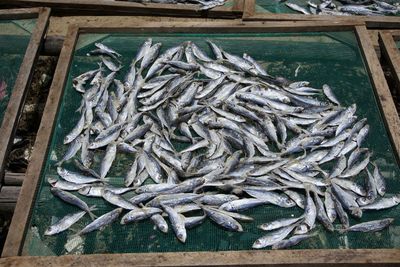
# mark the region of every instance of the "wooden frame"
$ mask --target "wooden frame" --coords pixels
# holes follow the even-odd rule
[[[400,52],[396,45],[395,41],[400,41],[400,30],[396,30],[394,31],[379,31],[379,44],[383,60],[388,63],[390,69],[392,73],[396,86],[396,90],[400,93]]]
[[[44,37],[47,29],[50,13],[50,9],[46,8],[33,8],[31,9],[22,9],[0,10],[0,19],[16,19],[37,18],[36,26],[32,34],[17,76],[3,119],[0,130],[0,181],[3,182],[4,170],[6,161],[13,139],[19,119],[20,114],[28,91],[33,73],[33,67],[39,55],[39,52],[44,41]]]
[[[121,266],[125,265],[146,266],[227,266],[249,265],[260,266],[274,266],[288,264],[299,266],[305,266],[325,264],[329,266],[364,266],[383,265],[388,266],[400,264],[400,249],[339,249],[267,251],[243,251],[152,253],[73,255],[54,257],[34,257],[21,255],[25,232],[41,174],[46,159],[59,107],[59,103],[62,97],[77,40],[80,33],[135,32],[257,32],[353,31],[358,39],[371,81],[379,103],[397,154],[400,155],[400,120],[398,116],[386,81],[370,39],[365,24],[344,21],[335,23],[327,22],[316,23],[309,21],[304,22],[248,23],[205,23],[197,24],[195,28],[189,23],[181,23],[134,25],[129,28],[121,28],[116,25],[111,25],[106,28],[99,28],[88,25],[72,25],[69,30],[64,43],[46,105],[34,148],[32,159],[27,171],[27,175],[22,187],[3,252],[0,264],[20,265],[27,266],[51,264],[59,266],[69,266],[80,264],[95,266]]]
[[[263,13],[257,13],[255,9],[257,0],[246,0],[244,5],[243,16],[243,21],[332,21],[353,20],[356,22],[365,22],[368,29],[369,28],[400,28],[400,16],[344,16],[314,15],[292,14]]]
[[[243,12],[243,8],[245,0],[232,0],[234,5],[231,7],[219,6],[207,11],[203,10],[199,10],[198,5],[191,4],[183,5],[168,4],[146,3],[146,4],[130,2],[126,0],[116,0],[112,1],[108,0],[2,0],[0,6],[36,7],[41,6],[51,7],[55,15],[140,15],[145,15],[152,16],[156,15],[163,16],[196,17],[227,18],[240,18]]]

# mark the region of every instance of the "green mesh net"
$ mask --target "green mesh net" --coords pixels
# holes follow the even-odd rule
[[[194,42],[211,55],[211,51],[204,40],[209,38],[226,50],[237,55],[248,53],[263,65],[270,74],[282,76],[292,80],[310,80],[312,87],[321,88],[324,83],[329,84],[345,107],[356,102],[358,118],[366,117],[371,127],[370,133],[364,145],[374,152],[371,160],[379,164],[388,183],[388,194],[392,194],[400,191],[399,175],[400,171],[374,93],[354,32],[300,33],[202,34],[159,33],[147,34],[81,34],[77,43],[67,80],[65,91],[61,99],[59,111],[57,115],[46,162],[42,171],[38,189],[28,226],[22,254],[33,255],[61,255],[71,253],[123,253],[154,252],[248,250],[256,239],[265,233],[257,228],[259,224],[279,218],[301,215],[302,210],[298,208],[285,209],[267,205],[242,212],[254,218],[254,222],[243,223],[244,233],[227,232],[207,219],[202,225],[189,231],[186,244],[179,243],[171,230],[167,235],[157,231],[150,220],[121,226],[118,221],[102,230],[85,235],[76,245],[71,239],[74,233],[89,223],[90,219],[86,216],[69,230],[55,236],[47,237],[42,234],[53,221],[80,209],[64,203],[51,195],[46,179],[56,175],[55,162],[61,158],[67,148],[63,143],[63,137],[74,127],[80,116],[75,111],[80,106],[81,95],[72,88],[72,79],[79,74],[97,68],[98,57],[86,57],[86,53],[93,49],[94,43],[99,41],[121,53],[124,67],[118,78],[123,80],[123,76],[138,48],[147,38],[152,37],[154,42],[163,42],[163,50],[189,40]],[[317,236],[302,243],[295,248],[389,248],[400,247],[400,206],[389,210],[377,212],[365,212],[362,221],[388,217],[396,218],[394,224],[386,230],[375,233],[350,233],[343,236],[337,232],[329,233],[318,225],[316,230]],[[123,154],[118,156],[109,174],[112,185],[123,185],[123,178],[129,167],[132,159]],[[96,204],[98,210],[94,212],[99,216],[114,208],[103,200],[78,196],[89,204]],[[100,151],[95,158],[94,169],[98,169],[102,155]],[[66,163],[66,168],[74,170],[73,163]],[[300,66],[297,78],[294,72]],[[364,173],[357,178],[364,179]],[[354,219],[350,223],[358,223]]]
[[[308,2],[311,2],[317,4],[317,5],[321,3],[320,0],[311,1],[305,0],[289,0],[285,1],[273,0],[256,0],[256,12],[259,13],[285,13],[302,14],[298,12],[293,10],[288,7],[287,7],[285,3],[293,3],[306,8],[308,11]],[[343,5],[338,1],[332,1],[338,6],[339,6]],[[397,16],[400,16],[400,14],[397,14]],[[394,5],[395,1],[393,1]]]
[[[36,19],[22,19],[20,20],[0,20],[0,98],[0,125],[2,121],[17,77],[17,76],[25,54],[25,52],[29,43],[31,34],[36,23]]]

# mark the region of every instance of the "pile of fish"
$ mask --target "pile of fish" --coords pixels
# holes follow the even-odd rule
[[[147,3],[171,4],[196,4],[200,5],[200,9],[202,10],[206,10],[211,9],[215,7],[224,5],[227,0],[127,0],[130,2],[134,2],[146,4]]]
[[[163,233],[168,233],[169,223],[180,242],[186,241],[187,231],[208,219],[226,230],[240,232],[244,231],[242,224],[254,219],[239,212],[258,206],[272,205],[284,208],[297,207],[305,211],[299,218],[281,219],[263,224],[258,227],[268,233],[254,242],[253,248],[283,248],[291,246],[313,236],[312,231],[318,222],[329,231],[377,231],[386,227],[394,220],[390,218],[349,226],[349,215],[360,219],[365,211],[387,209],[400,203],[400,195],[385,196],[386,184],[378,166],[371,162],[371,151],[362,146],[369,130],[367,120],[356,117],[356,105],[342,107],[329,85],[323,85],[322,89],[311,87],[308,81],[289,82],[286,78],[272,76],[250,55],[239,56],[228,52],[210,40],[206,40],[212,52],[211,56],[191,41],[161,51],[162,45],[149,39],[143,43],[129,66],[123,81],[116,79],[116,74],[124,69],[120,62],[121,54],[100,43],[88,55],[100,58],[99,68],[84,73],[73,79],[73,88],[82,95],[79,123],[65,136],[64,143],[69,145],[66,153],[57,164],[58,179],[50,178],[51,192],[58,198],[81,209],[79,213],[69,214],[46,230],[45,235],[54,235],[67,229],[87,213],[93,220],[77,234],[81,235],[103,228],[119,218],[121,224],[128,224],[147,219]],[[117,187],[110,184],[107,177],[119,152],[132,156],[131,166],[126,166],[126,176],[120,178],[126,187]],[[78,194],[89,197],[102,198],[117,208],[97,218],[93,213],[94,207],[78,198]],[[97,171],[92,165],[94,153],[104,155]],[[80,171],[76,172],[61,166],[72,160]],[[127,191],[136,193],[130,198],[123,196]],[[342,225],[333,226],[338,220]]]
[[[294,3],[285,3],[287,7],[295,11],[308,15],[312,14],[317,15],[328,15],[343,16],[356,15],[369,16],[396,15],[400,14],[400,7],[399,3],[392,4],[387,1],[381,0],[338,0],[343,5],[337,5],[331,0],[320,0],[320,3],[316,3],[311,1],[307,1],[307,7],[300,6]]]

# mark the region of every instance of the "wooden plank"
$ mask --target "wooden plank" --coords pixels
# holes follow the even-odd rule
[[[13,212],[20,192],[21,187],[19,186],[3,186],[0,191],[0,212]]]
[[[394,147],[398,160],[400,156],[400,120],[389,88],[387,83],[381,66],[377,56],[374,51],[373,46],[366,27],[360,26],[356,26],[356,31],[363,54],[367,64],[366,65],[368,71],[371,78],[372,83],[375,90],[376,96],[379,100],[380,107],[382,111],[385,121],[386,126],[389,131]]]
[[[49,56],[59,56],[60,53],[63,45],[64,40],[64,36],[47,36],[44,42],[43,49],[42,47],[41,53],[42,55]]]
[[[42,167],[45,161],[48,145],[53,128],[56,114],[57,114],[58,106],[63,91],[65,80],[73,53],[73,49],[77,40],[78,32],[78,28],[72,27],[66,37],[59,59],[52,85],[51,86],[43,114],[44,114],[38,131],[33,151],[31,160],[26,173],[25,181],[22,186],[21,191],[15,210],[10,227],[9,233],[2,253],[2,257],[15,256],[19,254],[22,241],[23,243],[24,232],[30,213],[34,197],[36,193]]]
[[[1,0],[0,5],[26,7],[37,7],[42,6],[51,7],[56,14],[61,15],[81,15],[79,14],[114,15],[118,14],[125,15],[155,15],[172,16],[195,17],[219,17],[228,18],[241,17],[243,11],[239,10],[235,10],[230,7],[219,6],[207,11],[205,10],[200,10],[198,5],[191,4],[183,5],[169,4],[147,3],[146,4],[123,1],[95,0]]]
[[[181,32],[187,32],[198,33],[206,31],[209,32],[222,32],[226,33],[245,32],[251,33],[264,32],[288,32],[299,31],[304,32],[327,31],[343,31],[347,30],[352,31],[355,25],[366,25],[362,22],[353,23],[355,21],[326,22],[320,21],[317,26],[316,23],[312,21],[305,21],[299,22],[287,21],[270,23],[268,22],[249,22],[245,23],[237,21],[232,21],[230,24],[224,21],[212,22],[214,23],[206,22],[167,22],[161,25],[159,22],[142,24],[134,26],[130,26],[109,25],[101,27],[97,25],[86,24],[85,26],[80,27],[80,33],[99,33],[118,32],[123,33],[142,32],[146,29],[146,32],[166,32],[170,33]]]
[[[124,266],[168,266],[172,267],[179,266],[275,266],[293,266],[302,267],[336,266],[397,266],[400,262],[400,250],[392,249],[378,249],[372,250],[362,249],[358,250],[352,249],[314,249],[312,250],[280,250],[246,251],[208,252],[153,253],[113,254],[78,255],[35,257],[13,257],[0,259],[0,265],[7,266],[22,266],[26,267],[35,266],[85,266],[92,267],[111,266],[115,267]]]
[[[349,22],[322,22],[315,26],[315,22],[306,21],[304,22],[250,23],[235,23],[231,25],[215,23],[202,23],[193,28],[190,22],[186,23],[174,23],[166,24],[161,27],[157,24],[138,24],[125,28],[118,25],[110,25],[106,28],[99,29],[91,25],[75,25],[70,28],[64,44],[46,105],[43,117],[33,152],[33,157],[27,171],[26,181],[23,185],[2,256],[7,257],[19,255],[27,225],[30,212],[36,192],[42,168],[44,164],[56,117],[72,57],[78,34],[91,32],[104,33],[112,31],[127,32],[225,32],[299,32],[310,31],[349,30],[356,31],[367,64],[369,73],[378,96],[385,94],[388,88],[367,31],[363,22],[353,25]],[[120,254],[75,255],[56,257],[14,257],[0,260],[0,263],[8,264],[14,266],[44,265],[50,263],[56,266],[86,265],[93,266],[120,266],[124,265],[147,266],[235,266],[243,265],[252,266],[282,266],[286,264],[300,266],[355,266],[393,266],[400,264],[400,249],[363,249],[359,250],[349,249],[323,249],[320,250],[249,251],[205,252],[150,253]],[[383,101],[382,105],[390,104],[390,100],[379,97],[378,100]],[[387,127],[393,136],[393,126]],[[393,122],[385,115],[388,124]]]
[[[40,11],[40,9],[38,8],[21,8],[17,9],[0,9],[0,19],[22,19],[37,18]]]
[[[388,64],[392,74],[393,74],[393,78],[395,82],[397,91],[400,92],[400,53],[398,48],[397,47],[393,37],[393,33],[389,32],[380,32],[379,35],[379,42],[381,50],[381,53],[383,58]]]
[[[331,21],[352,20],[356,22],[359,21],[366,22],[367,28],[376,29],[393,29],[400,28],[400,16],[342,16],[320,15],[312,15],[281,13],[260,13],[256,12],[256,0],[247,0],[244,8],[243,17],[243,21]]]
[[[252,18],[254,16],[255,12],[256,0],[249,0],[245,1],[245,2],[243,14],[243,19],[250,18]]]
[[[245,4],[245,0],[235,0],[232,9],[235,12],[243,12],[244,4]]]
[[[25,178],[25,174],[24,173],[20,173],[6,172],[4,178],[4,185],[11,186],[21,186]]]
[[[50,14],[50,9],[45,8],[35,11],[39,11],[35,29],[32,33],[30,41],[25,53],[25,55],[20,67],[14,86],[0,129],[0,134],[2,137],[0,140],[0,182],[2,181],[5,167],[5,160],[10,150],[13,136],[14,135],[19,118],[30,84],[33,73],[33,67],[39,55],[39,51],[48,25],[48,21]]]

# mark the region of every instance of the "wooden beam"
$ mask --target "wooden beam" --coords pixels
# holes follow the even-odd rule
[[[384,75],[383,71],[376,53],[375,52],[368,31],[366,27],[360,26],[356,26],[356,31],[360,46],[367,64],[366,65],[368,71],[374,88],[376,97],[380,100],[378,102],[385,120],[386,127],[389,131],[392,142],[394,144],[395,154],[399,161],[400,153],[400,120],[389,88]]]
[[[245,3],[243,13],[243,18],[251,18],[255,13],[256,0],[246,0]]]
[[[17,9],[0,9],[0,18],[3,19],[22,19],[37,18],[40,11],[40,9],[38,8],[19,8]]]
[[[14,211],[15,207],[20,191],[21,187],[19,186],[3,186],[0,191],[0,212],[6,212],[11,213]]]
[[[111,254],[75,255],[60,256],[26,257],[13,257],[0,259],[0,265],[7,266],[22,266],[26,267],[35,266],[61,266],[65,267],[80,266],[94,267],[111,266],[115,267],[124,266],[157,266],[170,267],[183,266],[187,267],[192,266],[261,266],[270,267],[287,266],[308,267],[313,266],[318,267],[322,266],[326,267],[333,266],[337,267],[352,266],[397,266],[400,262],[400,250],[392,249],[376,249],[372,250],[362,249],[357,250],[353,249],[314,249],[310,250],[279,250],[245,251],[207,252],[152,253]]]
[[[390,69],[394,80],[396,85],[396,89],[400,94],[400,52],[398,47],[397,47],[393,37],[393,33],[389,32],[380,32],[379,35],[379,42],[382,56],[385,62],[388,63]]]
[[[4,185],[11,186],[21,186],[25,178],[25,174],[23,173],[18,173],[6,172],[4,178]]]

